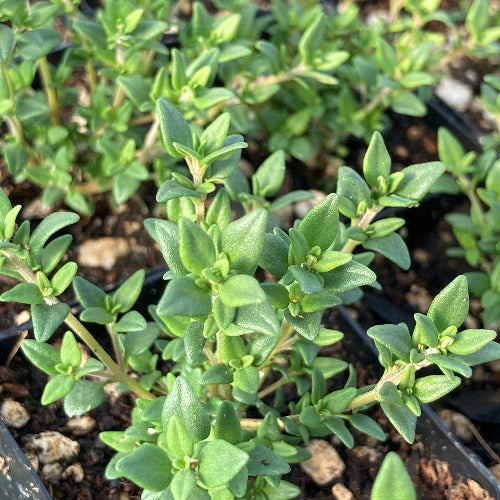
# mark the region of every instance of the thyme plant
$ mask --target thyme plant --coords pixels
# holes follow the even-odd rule
[[[439,10],[439,2],[392,1],[388,17],[378,17],[368,26],[353,1],[342,2],[343,8],[323,10],[323,2],[272,0],[269,11],[260,11],[255,3],[238,0],[218,0],[213,15],[199,2],[194,3],[190,20],[179,17],[179,3],[144,0],[106,1],[103,7],[89,13],[78,0],[37,1],[29,5],[23,0],[0,0],[0,114],[9,131],[3,139],[2,150],[10,177],[17,182],[28,180],[40,188],[42,202],[49,207],[62,203],[81,214],[91,214],[96,195],[108,192],[114,205],[126,202],[148,178],[160,185],[175,172],[182,173],[183,167],[165,152],[158,139],[159,123],[154,112],[156,100],[164,96],[174,103],[188,121],[206,126],[224,111],[230,112],[234,132],[243,133],[271,152],[282,150],[315,168],[338,165],[337,157],[346,154],[345,141],[351,134],[369,140],[374,130],[382,130],[389,123],[385,109],[419,117],[426,113],[424,87],[436,82],[452,59],[467,56],[484,59],[498,54],[496,14],[488,15],[489,1],[475,0],[468,9],[446,12]],[[447,26],[447,35],[429,28],[434,21]]]
[[[470,202],[470,213],[450,213],[444,217],[452,227],[454,235],[460,247],[450,248],[447,253],[450,257],[463,258],[475,271],[465,273],[471,291],[480,298],[484,311],[483,320],[485,324],[494,328],[500,326],[500,177],[500,166],[494,142],[479,156],[474,152],[466,152],[456,138],[446,128],[440,128],[438,135],[439,158],[446,165],[447,175],[441,179],[436,188],[448,193],[464,193]]]
[[[144,272],[139,270],[110,295],[76,274],[76,263],[61,263],[72,237],[55,233],[78,220],[76,213],[58,212],[51,214],[31,233],[29,221],[15,225],[20,206],[13,207],[4,193],[0,193],[1,272],[20,281],[0,299],[31,305],[35,339],[24,340],[21,350],[31,362],[50,376],[41,400],[44,405],[62,399],[67,415],[80,415],[102,404],[105,384],[114,383],[136,395],[130,425],[126,430],[101,432],[100,438],[116,452],[106,469],[108,479],[126,477],[143,488],[143,499],[232,498],[295,498],[301,490],[283,478],[294,464],[310,458],[303,445],[311,438],[335,434],[348,448],[354,446],[353,428],[383,441],[386,436],[380,425],[366,411],[377,403],[404,439],[412,443],[421,405],[447,394],[461,383],[458,374],[469,378],[472,366],[500,357],[494,330],[460,329],[468,311],[467,279],[460,275],[437,295],[426,314],[415,313],[416,326],[411,333],[405,324],[374,326],[367,331],[377,348],[384,371],[377,384],[359,387],[354,369],[347,362],[322,354],[322,348],[342,340],[342,332],[322,326],[323,311],[353,298],[361,285],[377,286],[375,274],[367,267],[377,251],[406,269],[409,264],[408,250],[397,232],[404,220],[383,217],[383,206],[415,206],[445,169],[441,162],[413,165],[395,173],[380,134],[373,134],[363,165],[363,177],[348,167],[340,169],[337,193],[331,193],[287,232],[269,223],[274,203],[265,198],[276,193],[284,178],[279,156],[274,155],[258,168],[253,178],[253,193],[239,188],[234,176],[240,151],[247,145],[240,136],[228,135],[230,116],[224,113],[205,129],[189,124],[173,103],[162,97],[157,104],[158,119],[165,148],[172,157],[185,160],[188,175],[177,174],[160,187],[156,200],[165,204],[166,218],[149,219],[144,223],[160,247],[168,267],[164,277],[168,284],[158,304],[150,304],[148,317],[133,309],[144,282]],[[389,474],[395,473],[400,484],[409,484],[398,460],[390,455],[374,490],[374,498],[380,498]],[[71,283],[84,309],[77,318],[58,297]],[[91,329],[93,324],[104,325],[110,340],[109,353]],[[58,349],[48,342],[61,324],[68,328]],[[232,214],[229,193],[242,202],[242,216]],[[94,353],[83,364],[80,342]],[[347,225],[339,220],[339,213],[351,221]],[[352,253],[361,245],[365,251]]]

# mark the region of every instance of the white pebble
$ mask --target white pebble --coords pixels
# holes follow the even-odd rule
[[[25,442],[26,448],[37,453],[39,459],[42,464],[49,464],[57,462],[61,460],[69,460],[73,458],[78,454],[80,447],[79,443],[67,437],[56,431],[46,431],[33,435],[28,435]]]
[[[28,412],[21,403],[10,399],[7,399],[2,402],[0,409],[0,416],[4,421],[7,426],[15,428],[20,428],[27,424],[30,418],[30,414]]]
[[[321,486],[326,484],[341,477],[345,469],[345,464],[335,449],[326,441],[322,440],[312,439],[307,446],[307,450],[311,453],[312,457],[307,461],[301,463],[301,467],[313,480],[317,484]]]
[[[446,75],[438,84],[435,90],[436,95],[450,107],[460,112],[464,112],[469,106],[473,97],[473,92],[470,86],[460,81]]]

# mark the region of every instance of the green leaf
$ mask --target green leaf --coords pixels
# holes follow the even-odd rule
[[[354,439],[351,433],[347,428],[344,422],[341,418],[333,416],[329,416],[325,418],[324,417],[323,422],[329,430],[333,432],[342,442],[347,448],[352,449],[354,445]]]
[[[134,105],[136,108],[140,109],[145,103],[149,103],[149,95],[151,88],[149,82],[141,75],[135,74],[133,75],[121,75],[117,77],[117,82]]]
[[[162,184],[159,189],[156,196],[156,202],[165,202],[174,199],[185,197],[200,197],[200,193],[184,186],[174,179],[169,179]]]
[[[481,36],[488,26],[489,22],[489,4],[488,0],[475,0],[468,11],[465,21],[466,28],[473,36],[475,40],[479,40]]]
[[[171,458],[182,459],[187,456],[189,457],[193,455],[195,442],[181,419],[176,415],[172,415],[169,421],[165,436],[166,440],[166,448]],[[159,445],[162,445],[161,435],[158,441]]]
[[[150,443],[144,443],[133,451],[127,454],[118,460],[115,466],[118,471],[125,477],[136,483],[139,487],[148,489],[154,491],[161,491],[168,487],[172,477],[171,464],[168,455],[159,447]]]
[[[182,156],[175,148],[173,144],[176,142],[192,149],[193,145],[191,131],[188,123],[180,112],[172,104],[167,98],[160,98],[157,102],[157,109],[163,140],[167,151],[173,158],[181,158]]]
[[[247,465],[248,469],[248,474],[252,476],[280,476],[290,472],[290,466],[284,459],[262,444],[256,443],[255,447],[249,454],[249,460]]]
[[[70,306],[64,303],[60,303],[52,305],[42,303],[40,304],[33,304],[31,308],[31,312],[34,334],[36,341],[40,342],[44,342],[48,341],[55,331],[63,322],[70,312]]]
[[[407,246],[403,239],[397,233],[392,233],[386,236],[378,238],[370,238],[363,243],[363,248],[380,253],[403,269],[408,270],[411,264],[411,261]]]
[[[183,216],[179,222],[179,253],[183,264],[188,271],[199,275],[206,268],[212,267],[216,259],[216,253],[215,246],[212,239],[201,227]]]
[[[413,340],[418,344],[423,344],[429,347],[437,347],[439,343],[438,332],[434,323],[429,317],[424,315],[420,313],[416,313],[414,316],[416,324],[413,336]]]
[[[80,320],[86,322],[95,323],[105,325],[112,323],[115,319],[115,316],[109,313],[106,309],[98,307],[91,307],[82,311],[80,315]]]
[[[213,87],[215,88],[204,89],[199,92],[193,101],[196,108],[201,109],[206,109],[211,107],[223,101],[228,100],[234,97],[234,93],[229,89],[224,88],[220,87]]]
[[[213,199],[207,211],[205,222],[210,226],[216,224],[221,230],[230,224],[231,210],[229,198],[226,189],[222,188],[217,193]]]
[[[321,315],[322,316],[321,312],[307,313],[302,314],[299,316],[295,317],[291,315],[288,309],[285,312],[285,318],[296,331],[296,332],[309,340],[314,340],[320,332]]]
[[[188,382],[184,377],[179,376],[175,381],[173,386],[165,401],[162,416],[162,421],[164,428],[166,428],[171,416],[175,415],[182,421],[189,433],[197,442],[207,438],[210,432],[210,420],[206,411]]]
[[[62,37],[54,28],[50,28],[38,28],[22,32],[19,36],[20,41],[19,48],[17,55],[23,59],[34,61],[48,54],[62,42]]]
[[[454,354],[463,355],[472,354],[480,349],[496,338],[496,332],[492,330],[480,329],[467,329],[456,334],[454,341],[447,349]]]
[[[427,108],[423,101],[411,92],[404,92],[391,98],[391,106],[393,111],[410,116],[414,116],[419,117],[424,116],[427,112]]]
[[[399,81],[405,87],[410,89],[420,87],[434,83],[435,77],[429,73],[421,72],[411,72],[403,75]]]
[[[218,160],[224,160],[230,158],[234,152],[248,147],[247,143],[242,141],[238,141],[227,145],[211,153],[203,158],[200,162],[200,166],[206,166]]]
[[[82,353],[78,344],[72,332],[68,331],[64,334],[62,342],[61,349],[61,362],[65,365],[75,367],[79,367],[81,363],[82,359]]]
[[[220,439],[232,444],[239,444],[243,439],[243,434],[238,415],[233,404],[229,401],[223,401],[217,413],[214,425],[214,435],[216,439]]]
[[[280,325],[278,321],[274,310],[270,303],[266,300],[259,303],[237,308],[234,320],[235,324],[251,331],[262,333],[273,338],[279,333]]]
[[[49,344],[42,343],[36,340],[26,339],[21,343],[21,350],[31,363],[44,372],[50,375],[56,375],[59,373],[55,367],[56,365],[60,363],[60,350]]]
[[[322,402],[328,409],[331,413],[336,414],[340,414],[348,407],[351,402],[356,396],[358,392],[356,388],[352,387],[348,387],[343,389],[337,390],[329,394],[323,398]]]
[[[427,314],[434,322],[439,332],[443,331],[450,326],[455,326],[458,328],[464,321],[468,313],[469,307],[469,302],[467,281],[465,276],[461,275],[456,278],[437,295],[432,302]]]
[[[496,342],[491,342],[472,354],[464,355],[458,355],[450,354],[446,357],[456,359],[461,361],[465,363],[470,366],[474,366],[496,360],[500,358],[500,344]]]
[[[76,274],[78,267],[75,262],[67,262],[56,272],[52,278],[52,285],[54,289],[54,295],[56,296],[61,294],[68,288]]]
[[[348,363],[344,361],[335,358],[325,357],[318,357],[312,362],[312,367],[317,369],[321,372],[325,379],[330,378],[340,373],[348,368]]]
[[[200,137],[200,145],[205,153],[207,155],[221,148],[227,136],[231,119],[231,115],[228,113],[223,113],[208,126],[203,132]]]
[[[219,363],[208,368],[206,372],[202,376],[200,381],[203,385],[214,384],[230,384],[233,379],[232,372],[228,364],[223,363]]]
[[[317,262],[314,263],[312,267],[315,270],[321,273],[325,273],[337,268],[351,261],[352,259],[352,255],[346,252],[327,250],[320,257]]]
[[[54,270],[57,265],[65,254],[69,247],[73,239],[72,235],[63,235],[56,238],[46,245],[41,254],[41,263],[43,272],[47,274]]]
[[[289,266],[289,272],[295,279],[299,284],[303,292],[312,294],[321,292],[323,289],[323,283],[318,275],[309,271],[303,267],[297,265]]]
[[[63,228],[79,221],[80,217],[76,214],[71,212],[55,212],[45,217],[32,234],[29,243],[30,248],[35,254],[40,251],[51,236]]]
[[[208,488],[213,488],[225,485],[248,463],[249,458],[248,454],[238,448],[227,442],[219,439],[216,439],[205,444],[200,453],[198,470],[201,479]]]
[[[99,439],[108,446],[114,450],[120,452],[124,453],[129,452],[133,450],[135,446],[135,442],[129,438],[126,437],[124,431],[105,431],[99,433]]]
[[[403,323],[399,323],[398,325],[387,324],[381,325],[377,325],[368,329],[367,333],[370,338],[384,346],[397,356],[399,360],[409,361],[409,354],[413,346],[407,325]]]
[[[301,201],[309,200],[314,198],[314,195],[310,191],[300,190],[296,190],[285,194],[274,200],[269,207],[269,211],[273,212],[282,208],[288,205]]]
[[[381,407],[384,412],[394,427],[408,443],[412,444],[415,438],[416,416],[408,407],[385,402],[381,402]]]
[[[288,254],[289,248],[286,242],[280,237],[275,234],[266,233],[264,237],[264,245],[259,260],[259,266],[269,273],[279,278],[280,278],[288,271]]]
[[[273,196],[278,192],[282,185],[285,177],[285,153],[281,150],[276,151],[263,162],[252,177],[253,194],[265,197]]]
[[[369,268],[354,260],[351,260],[350,262],[322,275],[325,281],[325,288],[335,294],[337,294],[348,291],[360,286],[373,283],[376,279],[376,275]]]
[[[99,307],[104,308],[106,307],[106,293],[95,285],[82,277],[76,276],[73,281],[73,288],[79,300],[84,307],[87,308]]]
[[[0,295],[0,300],[7,302],[16,302],[24,304],[41,304],[44,300],[42,294],[39,289],[38,286],[32,283],[19,283],[12,288]]]
[[[146,219],[144,222],[145,227],[154,240],[158,242],[160,249],[168,267],[176,274],[187,274],[188,272],[185,268],[180,258],[179,247],[179,230],[177,225],[173,222],[160,219]]]
[[[233,374],[233,380],[232,385],[237,388],[245,392],[249,393],[253,393],[257,392],[259,383],[259,374],[257,368],[253,366],[248,366],[248,367],[236,369]]]
[[[235,275],[228,278],[228,279],[219,285],[219,295],[222,302],[226,305],[232,307],[239,307],[266,301],[266,295],[264,291],[260,286],[257,280],[251,276],[245,275]]]
[[[196,363],[199,359],[203,351],[205,344],[205,339],[203,335],[203,322],[191,322],[188,326],[185,331],[184,338],[184,347],[186,354],[186,359],[188,363],[192,364]]]
[[[412,165],[403,169],[402,172],[404,175],[403,179],[399,184],[394,194],[404,197],[419,201],[427,194],[434,183],[443,173],[446,167],[440,162],[428,162],[426,163]]]
[[[70,417],[75,416],[79,416],[101,405],[105,398],[105,394],[102,385],[89,380],[78,380],[69,394],[65,397],[64,404],[64,412]]]
[[[52,403],[66,396],[74,387],[76,382],[74,377],[70,375],[64,374],[58,374],[53,378],[48,381],[45,387],[41,398],[41,402],[44,406]]]
[[[299,223],[298,228],[300,232],[304,235],[310,247],[319,246],[323,251],[330,247],[334,240],[337,233],[339,223],[338,202],[338,198],[336,194],[330,194],[320,203],[307,213],[303,220]]]
[[[338,297],[334,295],[330,292],[322,292],[304,296],[300,303],[301,307],[304,312],[324,311],[324,310],[341,304],[342,300]],[[315,341],[316,344],[316,338]]]
[[[267,212],[263,209],[258,209],[247,214],[227,226],[222,232],[222,249],[227,255],[230,262],[231,269],[244,274],[253,274],[255,270],[261,254],[264,242],[264,237],[267,221]]]
[[[460,378],[456,377],[450,378],[444,375],[430,375],[416,380],[413,390],[413,395],[419,399],[422,403],[428,403],[436,400],[447,394],[460,385]]]
[[[130,311],[121,317],[119,321],[114,326],[115,331],[122,333],[129,332],[144,330],[147,326],[147,323],[145,319],[141,314],[136,311]]]
[[[120,306],[119,312],[124,313],[131,309],[137,300],[141,292],[145,277],[145,270],[138,270],[123,283],[116,291],[113,295],[113,300],[115,304]]]
[[[377,186],[377,177],[382,176],[385,180],[389,177],[391,166],[391,160],[383,139],[380,133],[377,131],[373,134],[363,161],[363,173],[366,180],[370,186]]]
[[[5,24],[0,24],[0,63],[5,64],[9,59],[14,49],[15,43],[15,36],[13,30]]]
[[[198,488],[197,487],[197,480],[196,476],[194,472],[190,470],[181,470],[176,472],[169,487],[171,494],[175,500],[189,500],[196,497],[195,492]]]
[[[327,329],[322,327],[318,336],[313,341],[316,345],[323,346],[331,345],[339,341],[344,337],[343,333],[337,330]]]
[[[130,332],[125,335],[123,339],[123,348],[127,356],[139,356],[148,350],[156,340],[160,333],[160,327],[155,323],[149,323],[144,330]]]
[[[349,421],[351,425],[360,431],[380,441],[386,441],[386,435],[382,428],[378,425],[376,421],[366,415],[360,413],[356,413],[349,417]]]
[[[326,28],[324,16],[321,14],[310,24],[300,39],[298,49],[302,59],[306,64],[311,65],[316,52],[321,46]]]
[[[180,276],[171,280],[162,296],[158,305],[157,311],[160,316],[205,316],[211,313],[212,309],[212,303],[210,294],[197,286],[193,278],[185,276]]]
[[[449,378],[450,370],[460,374],[466,377],[471,377],[472,373],[471,369],[466,363],[461,360],[447,355],[435,354],[428,354],[426,357],[427,360],[437,365]]]
[[[417,496],[413,484],[401,458],[396,453],[391,451],[386,456],[377,475],[370,496],[371,500],[386,500],[389,491],[392,500],[416,500]]]
[[[465,155],[465,152],[462,146],[455,136],[447,129],[441,126],[438,130],[438,147],[439,159],[444,163],[445,163],[451,172],[457,172],[459,166],[460,166]]]

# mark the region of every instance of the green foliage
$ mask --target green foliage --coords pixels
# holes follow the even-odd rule
[[[389,491],[391,492],[391,497],[395,500],[416,500],[417,496],[412,482],[401,458],[394,452],[389,452],[385,457],[374,483],[370,496],[371,500],[382,500],[386,498]]]
[[[484,309],[483,320],[486,325],[496,329],[500,324],[500,233],[499,229],[500,217],[500,191],[498,187],[500,180],[500,162],[497,158],[495,141],[487,142],[485,150],[479,156],[472,152],[466,153],[456,138],[446,128],[440,128],[438,135],[438,148],[440,158],[446,166],[447,174],[440,179],[434,189],[438,191],[455,194],[461,192],[466,195],[470,203],[469,213],[451,213],[446,215],[445,219],[452,227],[455,238],[460,246],[448,249],[447,254],[451,257],[462,258],[475,270],[466,274],[468,285],[471,292],[481,298],[481,303]],[[481,2],[476,1],[471,9],[470,23],[478,23]]]
[[[195,2],[190,20],[175,15],[175,2],[148,2],[133,0],[117,7],[114,3],[96,8],[95,16],[78,7],[79,1],[29,5],[23,10],[16,0],[13,7],[3,7],[0,34],[0,112],[7,127],[2,150],[9,175],[17,182],[27,180],[40,188],[43,205],[56,206],[61,203],[82,214],[92,214],[96,195],[107,192],[114,205],[127,202],[147,179],[153,178],[158,186],[169,179],[169,189],[159,197],[166,200],[192,189],[174,176],[184,172],[177,160],[202,154],[217,180],[226,175],[227,155],[243,146],[235,137],[243,133],[271,155],[252,179],[253,192],[237,192],[246,202],[263,204],[265,197],[274,196],[282,182],[284,153],[319,169],[333,159],[346,155],[345,141],[352,135],[368,141],[374,131],[382,131],[390,121],[384,112],[389,109],[417,117],[427,113],[422,88],[436,82],[453,54],[484,59],[498,55],[497,15],[488,15],[487,0],[477,0],[466,10],[440,11],[438,2],[395,2],[389,19],[375,18],[372,27],[365,23],[355,3],[343,9],[323,9],[320,1],[304,2],[274,0],[265,16],[259,17],[256,3],[222,2],[211,13],[199,2]],[[369,153],[381,160],[364,172],[371,187],[388,171],[387,155],[380,157],[382,150],[374,146]],[[463,33],[449,45],[445,36],[429,28],[436,19],[446,25],[451,33]],[[203,137],[193,135],[188,123],[209,124]],[[177,32],[172,48],[164,45],[164,33]],[[230,125],[233,139],[226,142],[218,134]],[[64,44],[57,25],[60,19],[66,28]],[[79,99],[82,80],[85,84],[85,98]],[[46,59],[55,49],[62,57]],[[485,89],[491,107],[493,93]],[[163,136],[164,148],[159,145],[159,136]],[[42,85],[35,84],[37,72]],[[296,192],[297,199],[308,195]],[[404,7],[405,16],[397,16]]]
[[[274,0],[267,23],[257,22],[252,4],[214,18],[197,2],[189,25],[180,31],[181,48],[167,55],[156,42],[168,26],[155,17],[168,18],[169,6],[145,8],[108,1],[92,20],[74,11],[74,28],[85,43],[82,58],[99,63],[103,80],[92,92],[90,110],[81,110],[94,134],[102,164],[96,161],[92,186],[111,190],[117,203],[132,195],[146,174],[144,155],[157,150],[153,131],[160,130],[167,156],[162,149],[157,199],[167,217],[146,219],[146,228],[158,244],[167,264],[166,287],[157,304],[148,304],[149,317],[133,309],[144,285],[144,270],[137,271],[110,294],[76,274],[77,264],[62,261],[72,238],[55,234],[79,219],[71,212],[53,212],[32,233],[28,222],[15,226],[20,206],[13,207],[4,192],[0,191],[0,272],[18,281],[0,299],[31,304],[35,338],[22,343],[25,357],[50,376],[42,396],[43,405],[62,399],[67,415],[80,415],[102,403],[106,384],[116,383],[137,396],[128,429],[101,433],[102,440],[117,452],[105,471],[109,478],[126,477],[144,489],[143,498],[294,498],[299,489],[281,479],[293,464],[310,458],[302,443],[334,433],[349,448],[356,444],[352,428],[384,441],[385,431],[363,411],[377,402],[402,437],[412,443],[420,405],[447,394],[472,373],[470,366],[498,358],[500,348],[491,329],[458,331],[468,312],[467,280],[461,275],[436,296],[426,315],[418,313],[413,333],[404,325],[377,325],[367,331],[375,343],[384,372],[377,384],[359,388],[353,367],[321,351],[342,339],[342,332],[321,327],[324,311],[361,295],[360,286],[379,286],[369,266],[377,251],[406,270],[410,263],[407,247],[397,231],[405,224],[403,218],[384,217],[383,208],[417,206],[446,167],[441,162],[413,165],[394,172],[381,134],[365,132],[363,122],[375,109],[351,121],[358,135],[371,136],[361,174],[346,165],[339,169],[337,187],[286,232],[278,226],[274,211],[311,194],[297,191],[278,197],[285,180],[285,150],[300,157],[310,148],[307,126],[317,122],[327,110],[317,108],[316,94],[337,83],[331,71],[346,63],[337,76],[343,79],[355,67],[366,83],[382,69],[389,77],[406,76],[405,85],[390,79],[386,105],[421,112],[418,98],[402,90],[430,80],[423,67],[399,58],[389,43],[378,37],[368,60],[341,51],[329,33],[350,23],[344,14],[323,14],[318,6],[282,8],[282,2]],[[251,109],[258,123],[285,122],[285,132],[269,131],[273,152],[253,173],[250,183],[238,169],[241,150],[248,145],[238,131],[259,134],[243,121]],[[49,29],[34,26],[20,41],[19,54],[8,29],[0,29],[0,59],[11,63],[12,46],[16,58],[40,59],[42,77],[46,68],[43,54],[56,39],[49,36],[39,48],[32,45]],[[57,163],[63,171],[74,161],[73,136],[55,122],[40,141],[49,158],[57,144]],[[388,474],[396,474],[403,492],[411,497],[409,482],[391,454],[374,486],[373,498],[382,498]],[[89,208],[65,175],[60,176],[66,187],[62,196],[51,183],[43,198]],[[133,114],[153,112],[152,136],[127,128]],[[82,306],[78,319],[57,297],[71,285]],[[64,83],[75,68],[69,55],[53,89],[64,95]],[[10,166],[18,165],[22,156],[16,148],[26,146],[20,138],[4,150]],[[289,89],[295,90],[300,101],[289,120],[278,115],[282,102],[291,107]],[[59,348],[46,343],[64,322],[72,331],[65,332]],[[112,348],[89,331],[93,322],[100,325]],[[485,175],[486,188],[496,192],[496,169]],[[218,80],[239,83],[225,93],[212,86]],[[281,386],[291,385],[298,396],[285,403]],[[116,80],[114,103],[107,106],[107,86]],[[432,365],[443,374],[418,377],[420,370]],[[345,384],[332,389],[331,379],[347,372]],[[82,365],[81,341],[94,354]],[[14,173],[40,179],[45,169]],[[48,92],[50,120],[55,121],[52,93]],[[443,163],[462,156],[454,150],[443,156]],[[270,41],[255,41],[267,25]],[[341,103],[328,93],[340,108],[349,100],[344,86]],[[289,42],[298,49],[295,57],[283,49]],[[241,75],[238,58],[249,68]],[[375,37],[362,28],[361,39]],[[370,91],[359,86],[362,101]],[[149,148],[137,151],[136,145],[143,141]],[[152,61],[139,72],[147,54]],[[454,149],[452,139],[443,148]]]

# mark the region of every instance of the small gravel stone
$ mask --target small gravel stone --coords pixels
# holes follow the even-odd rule
[[[458,437],[464,442],[468,442],[472,441],[473,437],[471,430],[471,426],[472,424],[468,418],[461,414],[453,410],[447,409],[442,409],[438,411],[439,418],[440,417],[445,425],[449,429]]]
[[[29,311],[27,310],[22,310],[15,316],[14,320],[17,325],[21,325],[27,322],[31,319],[31,315]]]
[[[345,465],[338,453],[327,441],[314,439],[307,445],[307,449],[312,455],[310,460],[301,463],[301,467],[313,480],[317,484],[321,486],[341,477],[345,469]]]
[[[31,464],[34,470],[37,472],[39,471],[39,467],[40,463],[38,457],[35,452],[29,451],[24,451],[24,454]]]
[[[128,254],[130,250],[127,240],[123,238],[106,237],[88,240],[79,246],[78,253],[78,262],[81,266],[96,267],[101,267],[107,270],[111,270],[116,263],[117,259]]]
[[[96,426],[96,422],[95,419],[88,415],[82,415],[84,416],[70,418],[67,423],[68,428],[69,428],[73,435],[80,436],[86,435],[93,431]]]
[[[372,465],[376,463],[380,460],[381,456],[380,452],[368,446],[358,446],[353,448],[350,453],[360,460],[365,461]]]
[[[77,462],[77,463],[72,464],[65,469],[62,473],[62,479],[66,479],[71,477],[76,483],[80,483],[84,478],[84,472],[83,468],[81,464]]]
[[[446,75],[438,84],[435,91],[436,95],[441,99],[449,106],[457,111],[462,112],[467,110],[473,97],[473,91],[470,86],[460,81]]]
[[[494,476],[500,484],[500,464],[496,464],[492,466],[489,469]]]
[[[336,483],[332,488],[332,494],[335,500],[354,500],[354,497],[352,492],[345,486],[341,483]]]
[[[30,415],[21,403],[10,399],[5,399],[2,403],[0,409],[0,416],[4,421],[7,426],[15,428],[20,428],[27,424],[30,419]]]
[[[36,452],[41,463],[44,464],[49,464],[63,460],[69,460],[73,458],[78,454],[80,447],[79,443],[71,439],[56,431],[45,431],[38,434],[26,436],[25,446],[28,450]]]
[[[49,482],[54,483],[58,483],[61,478],[62,474],[62,466],[58,463],[48,463],[42,466],[41,472],[42,476]]]

